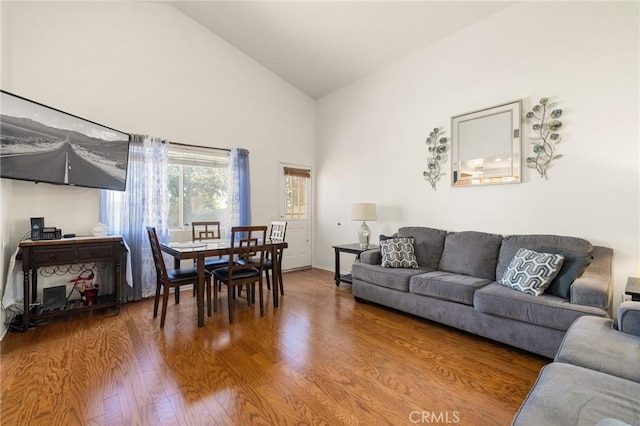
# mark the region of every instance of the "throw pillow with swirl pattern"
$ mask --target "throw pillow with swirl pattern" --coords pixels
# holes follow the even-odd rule
[[[538,296],[542,295],[551,282],[556,276],[560,270],[564,259],[562,255],[556,254],[541,253],[530,250],[524,248],[520,248],[508,266],[502,278],[497,282],[500,284],[533,296]]]
[[[418,264],[414,252],[414,238],[410,237],[397,237],[380,241],[380,248],[382,260],[382,267],[393,268],[418,268]]]

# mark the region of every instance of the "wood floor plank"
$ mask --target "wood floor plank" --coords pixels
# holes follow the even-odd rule
[[[118,394],[105,398],[104,403],[104,415],[105,423],[109,425],[119,425],[124,424],[124,419],[122,415],[122,411],[120,403],[120,398]]]
[[[141,425],[156,425],[160,424],[160,419],[156,410],[154,403],[153,402],[146,405],[138,407],[138,414],[141,421]]]
[[[179,425],[177,417],[170,402],[169,398],[165,397],[160,399],[155,400],[153,404],[154,404],[156,412],[160,421],[160,425],[166,426],[170,426]]]
[[[169,304],[165,329],[159,329],[159,319],[152,317],[153,303],[151,299],[124,305],[119,316],[107,310],[49,322],[23,333],[7,335],[0,345],[0,424],[182,425],[281,424],[338,425],[411,424],[410,415],[457,416],[457,424],[509,424],[541,369],[550,360],[429,321],[370,304],[356,303],[349,285],[335,286],[331,272],[312,269],[284,274],[285,292],[277,309],[272,308],[271,293],[265,291],[265,317],[260,317],[257,306],[248,306],[243,296],[236,300],[234,325],[228,324],[226,290],[221,294],[218,312],[206,320],[206,326],[198,329],[195,301],[190,291],[183,292],[180,305]]]
[[[104,415],[100,415],[90,419],[85,422],[89,426],[106,426],[106,421],[105,423]]]
[[[215,418],[209,410],[206,404],[200,402],[200,400],[194,401],[187,401],[182,398],[180,394],[174,394],[168,398],[172,408],[180,424],[193,425],[212,425],[223,424],[216,420]],[[212,407],[219,408],[212,404]],[[217,412],[215,408],[213,412]]]

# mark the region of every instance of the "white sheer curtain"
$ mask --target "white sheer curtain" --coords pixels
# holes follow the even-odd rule
[[[249,160],[249,150],[238,148],[231,149],[229,168],[230,168],[228,214],[229,217],[227,226],[228,232],[228,237],[230,238],[231,227],[236,226],[247,226],[251,225],[250,181]]]
[[[126,192],[102,190],[101,197],[100,221],[109,227],[110,233],[122,235],[131,250],[133,288],[125,285],[121,288],[123,301],[137,300],[154,294],[156,285],[155,269],[145,226],[154,226],[161,242],[168,242],[168,213],[169,209],[168,192],[168,144],[158,138],[140,135],[132,135],[130,146]]]

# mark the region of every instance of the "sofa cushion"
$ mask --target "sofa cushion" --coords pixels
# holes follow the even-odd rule
[[[381,263],[381,267],[392,268],[418,268],[418,264],[414,252],[414,237],[398,237],[396,238],[389,238],[380,241]]]
[[[589,316],[583,316],[574,322],[567,332],[555,358],[559,362],[563,362],[587,368],[616,376],[625,379],[640,382],[640,352],[640,337],[624,333],[615,329],[613,320]]]
[[[409,292],[422,295],[469,305],[473,305],[473,295],[476,290],[490,283],[492,280],[447,272],[441,271],[433,271],[411,277],[409,284]]]
[[[552,363],[543,368],[535,384],[514,418],[512,425],[516,426],[565,425],[609,425],[640,424],[640,383],[634,382],[580,367],[561,363]]]
[[[609,310],[611,297],[611,289],[613,284],[612,275],[612,269],[613,249],[599,246],[594,246],[592,252],[590,253],[593,257],[591,264],[587,267],[584,273],[574,281],[570,287],[570,295],[569,302],[576,304],[587,305],[597,307],[605,310]]]
[[[573,304],[559,297],[546,294],[537,297],[520,292],[496,283],[492,283],[474,292],[474,307],[483,313],[495,315],[564,331],[580,316],[589,315],[604,317],[608,315],[606,310],[588,306]]]
[[[443,251],[446,234],[447,231],[424,227],[403,227],[398,230],[397,237],[414,237],[414,252],[419,265],[434,270],[438,269],[439,262]]]
[[[438,269],[444,271],[472,276],[491,280],[495,280],[495,275],[497,259],[502,239],[501,235],[470,231],[463,232],[452,232],[447,234],[445,241],[444,249],[439,264]]]
[[[380,265],[372,265],[360,263],[355,263],[352,268],[352,278],[356,279],[376,285],[400,291],[409,292],[409,279],[415,275],[431,271],[429,268],[420,267],[416,269],[404,268],[385,268]]]
[[[547,246],[555,247],[583,254],[590,254],[593,248],[589,242],[581,238],[553,235],[548,235],[532,234],[530,235],[510,235],[503,238],[499,253],[496,274],[496,280],[502,278],[503,274],[516,252],[521,248],[525,248],[539,252],[540,247]]]
[[[558,273],[562,265],[563,259],[563,255],[542,253],[522,248],[517,251],[517,252],[498,283],[530,295],[537,296],[541,295]]]
[[[381,265],[381,253],[379,248],[375,249],[370,249],[365,251],[360,254],[359,258],[360,262],[375,265]]]
[[[581,276],[594,257],[589,254],[577,253],[569,250],[561,249],[556,247],[542,246],[539,251],[545,253],[558,254],[563,256],[562,268],[544,292],[568,299],[569,299],[571,285],[577,277]]]

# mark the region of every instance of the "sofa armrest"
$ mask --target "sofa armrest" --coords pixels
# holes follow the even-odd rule
[[[360,262],[362,263],[374,265],[381,265],[381,256],[380,249],[372,249],[362,252],[360,255]]]
[[[618,329],[625,333],[640,336],[640,302],[627,301],[622,303],[619,307],[617,313]]]
[[[576,304],[596,307],[608,311],[611,294],[612,270],[612,264],[613,250],[605,247],[594,246],[592,252],[593,260],[581,277],[577,278],[571,286],[570,297],[570,302]]]

